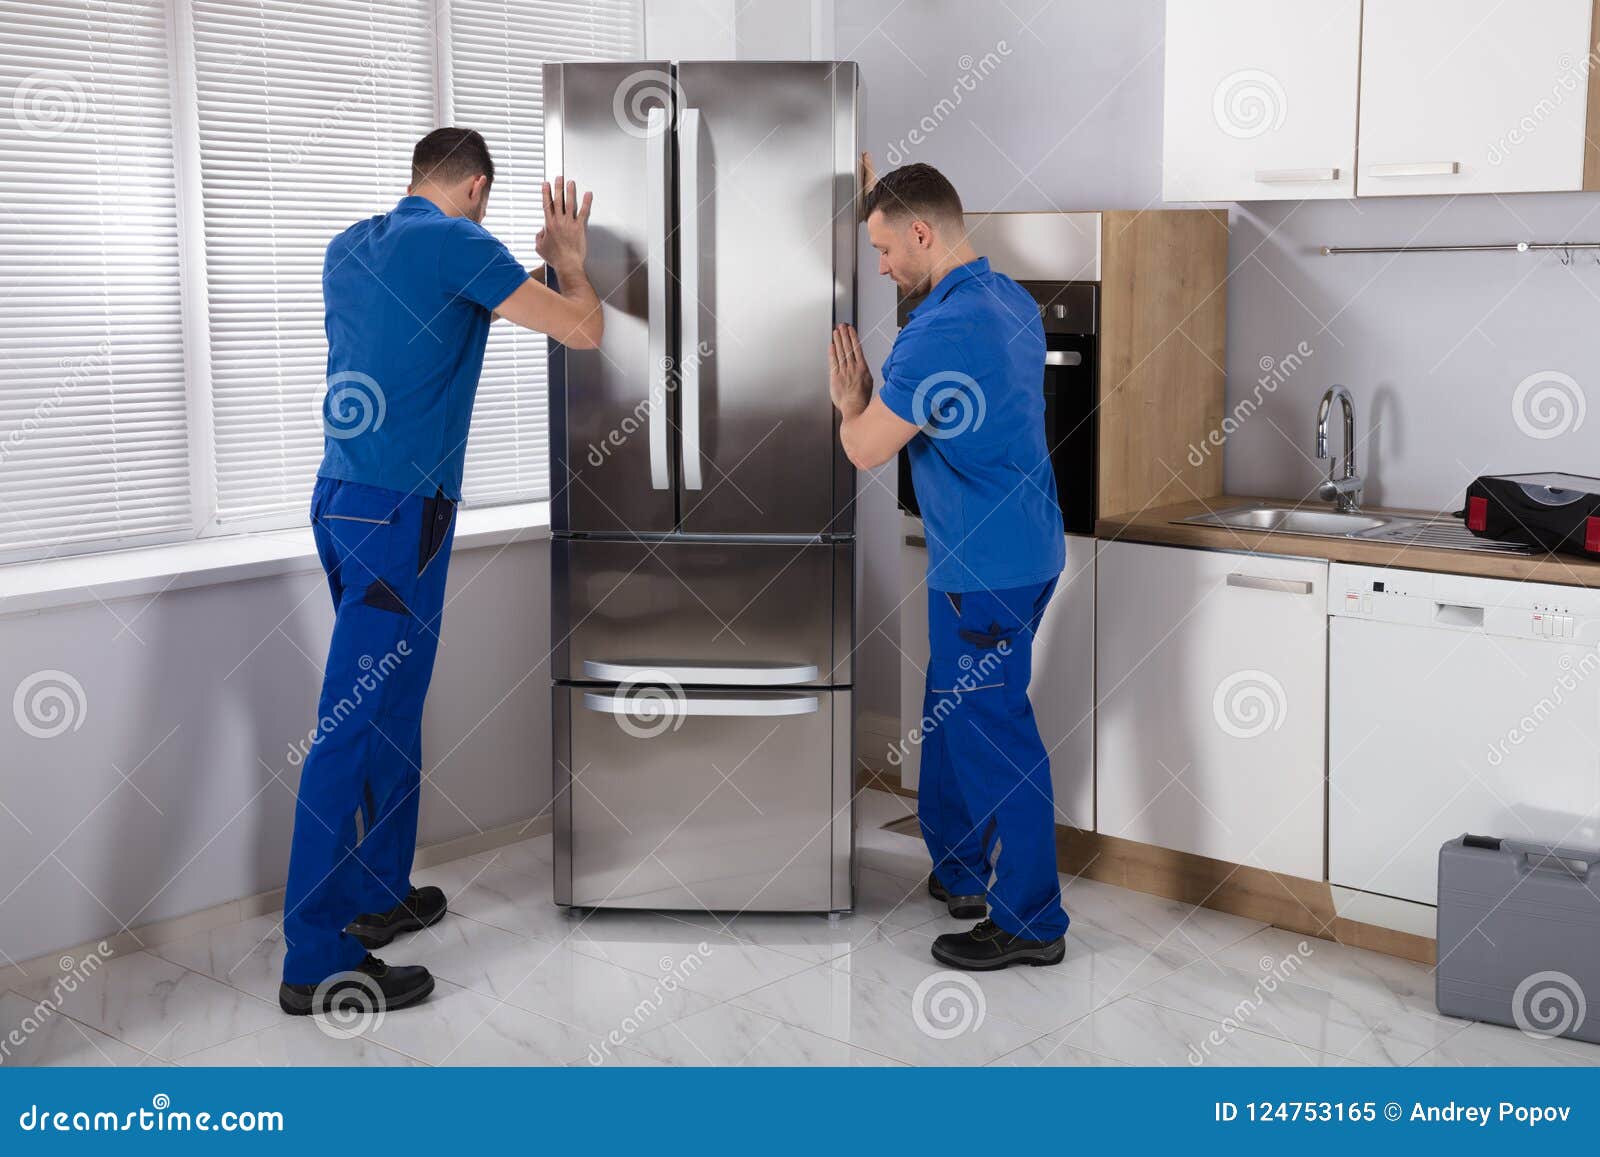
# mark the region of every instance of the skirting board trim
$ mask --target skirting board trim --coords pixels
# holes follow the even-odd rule
[[[280,888],[221,903],[192,913],[153,922],[115,935],[42,955],[18,964],[0,967],[0,990],[17,987],[43,973],[63,971],[63,960],[81,961],[94,957],[101,961],[244,921],[282,909],[284,890]],[[552,832],[552,813],[547,811],[531,819],[418,848],[414,862],[415,868],[427,868]]]

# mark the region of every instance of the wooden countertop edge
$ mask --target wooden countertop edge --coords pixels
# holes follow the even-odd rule
[[[1231,496],[1219,496],[1097,519],[1094,536],[1102,540],[1315,558],[1352,563],[1561,585],[1600,588],[1600,563],[1563,555],[1515,556],[1466,550],[1451,550],[1196,525],[1181,525],[1178,520],[1197,514],[1249,505],[1266,505],[1294,508],[1296,504],[1286,500]],[[1436,512],[1369,508],[1373,514],[1429,515]],[[1301,504],[1305,509],[1327,509],[1322,505]]]

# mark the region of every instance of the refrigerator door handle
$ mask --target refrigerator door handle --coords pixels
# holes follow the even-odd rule
[[[695,698],[669,694],[665,696],[638,691],[624,695],[589,692],[583,695],[584,708],[591,711],[622,716],[641,716],[653,721],[676,716],[727,716],[766,717],[789,716],[815,713],[819,706],[819,696],[779,696],[743,699],[733,698]]]
[[[645,683],[692,685],[789,686],[813,682],[820,675],[816,664],[778,664],[737,666],[691,663],[661,664],[614,662],[599,660],[583,660],[583,677],[599,681],[636,684]]]
[[[668,374],[667,332],[667,280],[666,257],[669,225],[668,154],[670,143],[667,108],[655,107],[648,110],[646,131],[647,163],[646,183],[647,247],[648,407],[648,429],[651,481],[653,490],[669,489],[667,456],[668,440],[666,397]]]
[[[684,489],[699,491],[702,487],[700,391],[700,364],[702,355],[699,325],[700,320],[699,165],[700,109],[683,108],[680,121],[679,138],[680,283],[683,289],[680,316],[680,377],[682,392],[682,462]]]

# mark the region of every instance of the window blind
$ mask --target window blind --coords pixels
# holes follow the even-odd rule
[[[164,5],[146,0],[54,0],[50,4],[0,1],[0,411],[0,558],[15,559],[189,534],[191,519],[168,40]]]
[[[226,528],[303,519],[323,443],[321,403],[327,386],[321,279],[323,251],[333,236],[359,219],[390,209],[409,183],[411,148],[435,123],[433,2],[425,0],[192,0],[204,217],[217,523]]]
[[[484,224],[530,269],[539,263],[533,240],[542,222],[540,183],[544,180],[542,64],[567,60],[636,58],[641,51],[642,35],[639,0],[450,0],[450,79],[453,123],[482,131],[495,158],[496,176]],[[468,448],[462,497],[476,504],[548,498],[546,339],[502,321],[491,328]]]

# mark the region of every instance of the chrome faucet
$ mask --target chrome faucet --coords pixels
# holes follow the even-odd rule
[[[1356,473],[1355,419],[1352,393],[1344,386],[1336,384],[1323,395],[1318,412],[1315,442],[1315,458],[1330,460],[1329,479],[1319,487],[1318,496],[1325,501],[1334,501],[1340,512],[1359,512],[1364,480]],[[1336,401],[1342,404],[1343,418],[1344,454],[1343,477],[1337,475],[1337,460],[1333,458],[1328,449],[1328,421],[1331,410]]]

